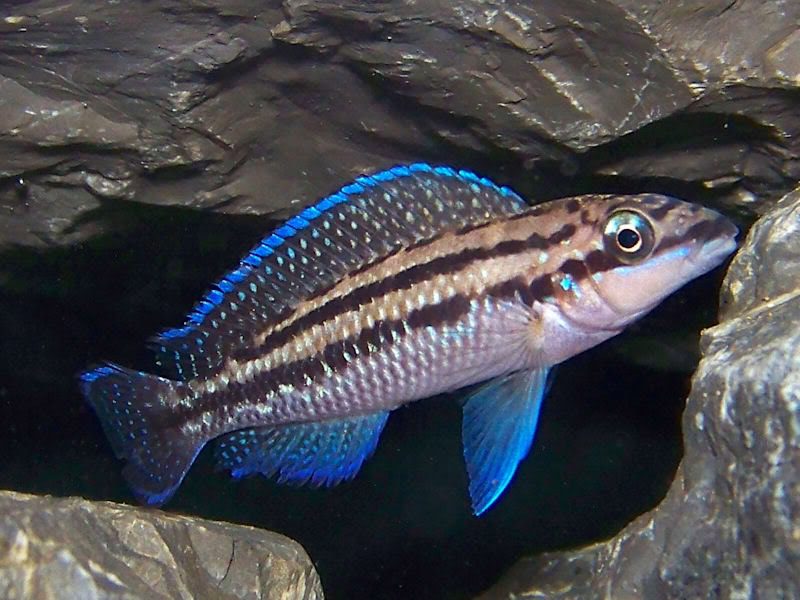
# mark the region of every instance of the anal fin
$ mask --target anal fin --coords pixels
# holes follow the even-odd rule
[[[515,372],[488,382],[473,393],[464,404],[462,430],[464,454],[469,480],[469,490],[474,514],[479,515],[486,511],[503,492],[510,482],[520,462],[528,453],[531,447],[547,382],[548,369],[534,369]]]
[[[242,429],[219,438],[215,454],[220,467],[230,471],[232,476],[238,478],[257,472],[267,476],[277,475],[278,482],[299,485],[309,483],[314,486],[332,486],[354,477],[364,462],[374,451],[388,416],[388,411],[325,421],[266,427]]]

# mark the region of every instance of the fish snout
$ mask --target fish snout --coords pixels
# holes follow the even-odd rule
[[[713,268],[724,261],[737,247],[737,237],[739,233],[738,227],[728,218],[710,209],[706,209],[707,219],[704,223],[704,227],[698,229],[697,235],[688,240],[693,246],[689,256],[689,261],[696,267],[700,267],[706,270]]]

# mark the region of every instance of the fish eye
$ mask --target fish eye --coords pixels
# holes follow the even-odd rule
[[[609,216],[604,229],[604,243],[606,250],[624,262],[635,262],[648,256],[653,249],[655,236],[651,225],[647,219],[639,213],[629,210],[620,210]]]
[[[623,250],[627,252],[636,252],[642,245],[642,237],[635,228],[629,225],[624,225],[616,232],[616,241],[618,246]]]

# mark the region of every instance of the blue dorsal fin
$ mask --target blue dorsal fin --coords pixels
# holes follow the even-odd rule
[[[215,453],[219,466],[230,471],[232,476],[238,478],[255,473],[278,477],[278,482],[299,485],[309,483],[315,486],[332,486],[354,477],[364,462],[374,451],[388,416],[388,411],[334,420],[281,426],[243,429],[220,437]]]
[[[216,283],[188,316],[184,326],[163,332],[152,341],[160,362],[173,378],[188,379],[212,371],[220,365],[229,350],[249,343],[251,337],[282,317],[301,301],[330,286],[354,269],[386,256],[402,247],[449,230],[516,213],[528,206],[518,195],[468,171],[417,163],[361,177],[288,220],[249,252],[236,268]]]
[[[520,461],[528,454],[534,437],[542,400],[547,382],[547,369],[534,369],[514,373],[492,380],[474,392],[464,404],[462,431],[464,453],[469,479],[469,490],[474,514],[479,515],[486,511],[503,492],[510,482]]]

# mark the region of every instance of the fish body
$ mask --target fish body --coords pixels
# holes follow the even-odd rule
[[[417,163],[362,177],[300,213],[263,240],[199,302],[182,327],[164,332],[153,341],[166,378],[107,364],[81,374],[82,389],[99,416],[116,454],[127,462],[125,474],[137,496],[148,504],[161,504],[174,493],[202,446],[217,438],[217,462],[236,477],[257,473],[277,476],[280,482],[332,485],[353,477],[376,445],[390,411],[406,403],[485,381],[464,403],[463,437],[473,511],[480,515],[498,499],[532,444],[549,368],[613,336],[688,281],[718,265],[735,247],[736,228],[724,217],[708,209],[660,195],[587,195],[530,206],[511,190],[466,171]]]

